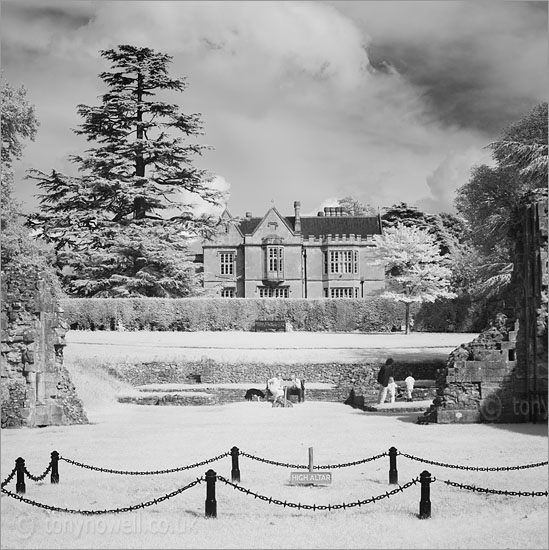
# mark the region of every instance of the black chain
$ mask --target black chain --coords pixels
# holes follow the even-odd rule
[[[334,469],[352,466],[365,463],[376,460],[385,456],[388,456],[388,452],[383,452],[383,453],[364,459],[352,462],[336,464],[334,465],[321,465],[315,466],[315,469],[321,470],[324,469]],[[296,469],[308,469],[309,465],[299,465],[275,461],[255,456],[239,450],[239,454],[245,457],[261,462],[273,465]]]
[[[82,463],[60,456],[59,459],[79,467],[96,471],[113,474],[132,475],[156,475],[165,474],[182,471],[202,466],[228,456],[231,452],[226,452],[213,458],[186,466],[169,469],[145,471],[130,471],[110,469],[93,466]]]
[[[97,510],[80,510],[64,508],[49,505],[28,499],[19,495],[2,488],[2,492],[13,498],[34,506],[48,510],[53,511],[86,515],[100,515],[112,513],[119,513],[132,511],[145,508],[154,505],[171,498],[196,485],[204,481],[204,477],[197,479],[189,484],[170,493],[168,493],[158,498],[135,505],[120,508]]]
[[[511,496],[543,496],[548,497],[548,491],[541,491],[537,492],[533,491],[529,492],[517,491],[508,491],[502,490],[490,489],[479,487],[472,485],[467,485],[446,480],[441,480],[446,484],[455,487],[468,490],[490,494],[497,494]]]
[[[50,471],[52,467],[51,461],[47,468],[42,475],[38,476],[34,476],[28,471],[26,467],[25,467],[24,471],[27,476],[32,480],[36,482],[43,480]]]
[[[4,488],[13,478],[14,477],[17,470],[17,467],[14,467],[10,474],[8,476],[1,484],[1,488]]]
[[[280,505],[285,507],[312,510],[314,511],[321,510],[335,510],[344,509],[371,503],[391,496],[399,492],[402,492],[419,481],[419,478],[414,479],[407,483],[391,491],[370,498],[349,503],[321,505],[310,505],[279,500],[259,494],[228,481],[224,476],[216,475],[217,479],[248,495],[251,495],[270,504]]]
[[[479,471],[506,471],[519,470],[549,465],[547,461],[518,466],[500,467],[482,467],[464,466],[432,461],[406,454],[407,453],[398,452],[397,454],[413,460],[433,465],[456,469]]]

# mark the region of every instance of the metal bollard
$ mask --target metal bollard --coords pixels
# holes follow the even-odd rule
[[[56,450],[51,453],[51,474],[50,481],[51,479],[51,484],[58,484],[59,482],[58,464],[59,458],[59,454]]]
[[[217,503],[215,498],[215,494],[216,472],[211,469],[206,472],[206,490],[205,513],[205,517],[210,517],[217,518]]]
[[[397,453],[397,449],[395,447],[391,447],[389,450],[390,465],[389,474],[389,484],[398,484],[398,474],[396,462]]]
[[[26,490],[25,483],[25,461],[22,457],[18,457],[15,462],[16,464],[16,471],[17,475],[16,480],[16,494],[25,494]]]
[[[239,450],[235,445],[231,450],[232,462],[231,481],[235,482],[240,482],[240,474],[238,457],[239,455]]]
[[[431,517],[430,487],[431,481],[431,475],[428,471],[424,470],[420,475],[421,491],[421,496],[419,512],[419,519],[426,519]]]

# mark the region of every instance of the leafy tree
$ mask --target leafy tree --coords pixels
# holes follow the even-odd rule
[[[522,204],[523,197],[536,189],[544,189],[547,185],[547,103],[541,103],[519,120],[506,128],[502,133],[500,140],[489,145],[493,152],[493,157],[497,164],[493,167],[485,165],[474,167],[469,182],[457,190],[455,204],[458,211],[469,223],[471,242],[480,254],[477,284],[474,293],[481,298],[494,297],[503,293],[511,282],[513,238],[512,217],[513,211]]]
[[[451,252],[462,243],[466,234],[465,231],[466,223],[464,219],[448,213],[438,214],[433,215],[424,212],[413,206],[410,206],[406,203],[402,202],[388,208],[384,208],[385,212],[381,217],[383,227],[394,227],[400,224],[410,227],[416,227],[420,229],[425,230],[434,235],[441,249],[441,254],[445,255]]]
[[[451,270],[444,265],[444,260],[434,236],[427,231],[414,226],[407,226],[403,224],[398,224],[394,227],[385,228],[383,235],[375,235],[378,253],[386,266],[387,289],[382,296],[405,304],[405,332],[408,333],[410,322],[410,303],[434,302],[439,298],[452,298],[456,296],[450,289]]]
[[[82,155],[71,156],[80,173],[79,177],[70,177],[54,170],[49,175],[34,169],[29,174],[45,192],[40,198],[40,212],[29,221],[57,250],[58,267],[63,270],[65,284],[71,294],[82,296],[123,297],[140,295],[147,296],[180,297],[200,293],[199,284],[188,248],[189,238],[208,234],[218,221],[210,215],[195,215],[193,200],[199,198],[216,205],[223,197],[210,187],[211,177],[204,171],[193,166],[192,161],[208,147],[186,142],[186,138],[201,135],[200,114],[182,114],[178,106],[159,99],[158,95],[185,91],[186,79],[169,77],[168,70],[171,56],[131,45],[121,45],[113,49],[102,50],[101,55],[111,63],[110,70],[99,75],[108,88],[99,106],[78,105],[78,112],[84,121],[75,132],[95,144]]]
[[[343,207],[343,211],[346,215],[351,216],[376,216],[376,210],[372,206],[368,204],[364,204],[350,196],[348,196],[338,200],[339,206]]]
[[[536,106],[518,121],[508,126],[503,132],[499,140],[488,145],[493,151],[493,155],[500,165],[512,167],[519,172],[521,178],[534,188],[545,188],[547,184],[548,170],[548,105],[546,101]]]
[[[39,125],[34,106],[29,103],[27,97],[27,91],[23,85],[16,89],[7,82],[2,82],[1,132],[2,137],[1,160],[1,210],[2,214],[0,226],[2,235],[1,260],[2,267],[12,262],[39,264],[45,270],[53,257],[52,250],[30,236],[28,229],[24,227],[20,204],[13,198],[13,164],[21,157],[26,140],[34,140]]]

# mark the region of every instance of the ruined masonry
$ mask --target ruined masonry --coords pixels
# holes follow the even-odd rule
[[[515,212],[515,262],[512,280],[512,303],[506,304],[506,314],[499,314],[488,329],[471,342],[461,346],[451,353],[446,366],[437,373],[437,396],[430,408],[418,422],[460,423],[477,422],[528,422],[547,421],[548,363],[547,303],[549,278],[548,257],[548,214],[547,189],[526,196],[523,205]]]
[[[65,345],[66,326],[54,293],[45,273],[31,267],[10,264],[2,271],[1,288],[2,302],[1,317],[1,428],[33,427],[66,424],[82,424],[88,421],[81,402],[77,397],[75,388],[63,363],[63,349]]]

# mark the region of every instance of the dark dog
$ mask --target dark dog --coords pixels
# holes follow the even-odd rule
[[[253,400],[255,396],[259,402],[260,397],[262,399],[266,398],[265,397],[265,393],[258,389],[252,388],[248,390],[247,391],[245,395],[245,399],[249,401]]]

